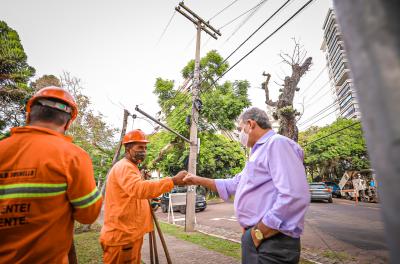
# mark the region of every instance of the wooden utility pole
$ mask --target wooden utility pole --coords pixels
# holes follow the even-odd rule
[[[117,147],[115,151],[111,166],[105,177],[101,192],[104,197],[105,193],[107,181],[108,175],[111,169],[118,160],[122,146],[123,137],[125,136],[127,127],[128,118],[130,114],[128,111],[129,110],[124,109],[123,123],[121,131],[120,139]],[[136,116],[133,116],[133,118],[136,118]]]
[[[346,53],[349,60],[351,75],[356,89],[361,111],[361,119],[373,168],[376,170],[380,185],[378,190],[382,201],[382,210],[386,233],[386,239],[390,253],[390,263],[400,263],[400,252],[399,248],[400,242],[400,180],[399,176],[400,172],[399,158],[400,154],[400,90],[399,86],[400,80],[400,25],[398,15],[400,11],[400,2],[392,0],[384,1],[365,1],[361,0],[345,1],[334,0],[335,11],[342,34]]]
[[[197,27],[196,39],[195,66],[192,93],[192,111],[191,116],[190,139],[190,146],[188,170],[189,173],[196,174],[197,156],[199,148],[197,135],[198,129],[199,110],[200,74],[200,47],[201,31],[204,31],[216,40],[218,35],[221,36],[221,33],[187,7],[185,6],[183,2],[180,2],[178,7],[174,9],[177,11],[193,23]],[[193,232],[195,228],[195,214],[196,192],[196,186],[189,186],[187,190],[186,207],[185,232]]]

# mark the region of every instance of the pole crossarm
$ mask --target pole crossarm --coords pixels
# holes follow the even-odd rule
[[[217,35],[221,36],[220,30],[216,29],[190,9],[186,6],[185,6],[183,2],[179,2],[179,6],[175,7],[175,10],[181,14],[194,24],[198,26],[200,22],[201,28],[201,29],[215,39],[217,39]]]
[[[197,145],[197,142],[193,142],[193,143],[188,139],[174,130],[165,125],[161,122],[156,119],[147,113],[142,110],[137,106],[136,105],[135,110],[138,112],[151,120],[169,131],[173,133],[188,143],[192,145]]]

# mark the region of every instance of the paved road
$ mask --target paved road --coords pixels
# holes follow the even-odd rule
[[[307,213],[305,227],[305,232],[302,238],[302,246],[308,249],[319,251],[332,250],[346,253],[357,258],[359,263],[387,263],[387,252],[383,227],[380,212],[380,205],[374,204],[360,203],[357,205],[350,201],[338,199],[334,199],[334,203],[330,204],[323,202],[318,202],[312,203]],[[211,204],[204,212],[197,213],[197,222],[202,231],[208,232],[220,235],[236,240],[240,240],[241,233],[241,229],[235,217],[232,203]],[[158,215],[165,220],[167,215],[159,212]],[[181,213],[176,213],[177,217],[182,217]]]

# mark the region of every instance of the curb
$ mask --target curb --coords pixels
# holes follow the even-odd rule
[[[221,200],[215,200],[207,201],[207,205],[211,205],[224,203],[225,201],[224,202],[221,198]]]

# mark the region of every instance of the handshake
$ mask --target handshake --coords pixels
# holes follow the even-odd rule
[[[202,178],[201,177],[193,175],[193,174],[186,172],[188,171],[182,170],[184,171],[181,171],[171,178],[175,186],[176,185],[199,185],[198,178]]]

